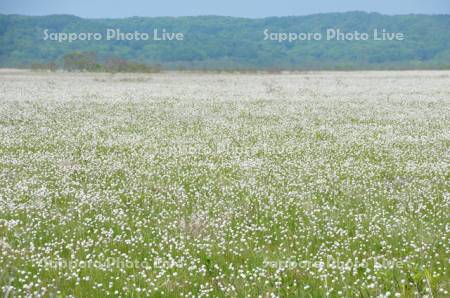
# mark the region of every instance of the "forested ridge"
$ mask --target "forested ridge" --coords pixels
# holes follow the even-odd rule
[[[450,15],[408,15],[388,16],[375,13],[350,12],[346,13],[330,13],[305,16],[275,17],[252,19],[216,16],[180,17],[137,17],[118,19],[86,19],[68,15],[32,16],[10,15],[0,15],[0,67],[24,67],[37,63],[52,63],[62,65],[66,55],[76,52],[85,52],[94,53],[101,64],[110,59],[118,59],[151,65],[159,65],[163,68],[172,69],[413,69],[430,68],[435,69],[450,68]],[[376,29],[388,32],[400,32],[405,36],[405,40],[389,40],[377,41],[372,39],[359,41],[313,40],[280,41],[267,38],[265,33],[291,33],[318,32],[324,34],[328,28],[336,28],[343,32],[364,32],[371,34]],[[106,40],[105,33],[108,28],[118,29],[122,32],[147,32],[152,38],[154,30],[183,33],[183,40]],[[99,40],[78,40],[70,42],[45,39],[44,30],[48,33],[101,33],[103,38]]]

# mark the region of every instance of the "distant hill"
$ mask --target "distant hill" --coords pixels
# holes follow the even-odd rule
[[[68,15],[34,16],[8,15],[0,15],[0,67],[18,67],[53,61],[61,64],[63,55],[77,51],[94,52],[101,61],[113,57],[151,64],[159,64],[166,68],[209,69],[234,69],[238,68],[263,69],[373,69],[450,68],[450,15],[410,15],[388,16],[375,13],[350,12],[321,14],[293,17],[274,17],[259,19],[251,19],[215,16],[183,17],[160,17],[154,18],[138,17],[119,19],[85,19]],[[149,34],[149,40],[131,41],[105,40],[107,28],[117,29],[124,33],[137,31]],[[327,29],[338,30],[344,33],[368,33],[369,40],[350,41],[326,40]],[[83,33],[100,33],[102,38],[98,40],[72,41],[59,42],[51,39],[55,33],[72,33],[83,39]],[[155,28],[160,35],[164,28],[166,32],[178,32],[183,34],[183,40],[173,41],[152,40]],[[296,33],[295,38],[304,38],[306,33],[322,34],[322,39],[318,40],[285,41],[273,40],[286,37],[277,33]],[[373,40],[373,33],[376,28],[381,35],[383,29],[388,33],[402,33],[405,40]]]

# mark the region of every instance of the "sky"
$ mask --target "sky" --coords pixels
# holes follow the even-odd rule
[[[90,18],[113,18],[137,16],[182,16],[215,15],[257,18],[271,16],[281,16],[304,15],[319,13],[353,11],[379,12],[385,14],[407,14],[412,13],[435,14],[450,14],[450,0],[374,0],[370,1],[364,0],[315,0],[311,1],[291,0],[264,1],[260,0],[224,0],[220,1],[208,0],[164,0],[158,1],[146,0],[129,0],[125,1],[91,0],[66,1],[61,0],[0,0],[0,13],[7,14],[39,15],[58,14],[70,14]]]

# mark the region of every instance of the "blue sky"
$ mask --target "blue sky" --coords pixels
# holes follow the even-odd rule
[[[181,16],[204,15],[219,15],[249,17],[256,18],[270,16],[304,15],[316,13],[337,12],[357,10],[372,12],[378,12],[386,14],[404,14],[413,13],[436,14],[450,14],[450,0],[380,0],[376,1],[354,0],[315,0],[311,1],[281,0],[267,2],[255,0],[225,0],[221,1],[205,0],[163,0],[159,1],[131,0],[124,1],[90,0],[67,1],[61,0],[41,0],[37,1],[31,0],[0,0],[0,13],[8,14],[12,13],[28,15],[71,14],[83,17],[98,18],[111,17],[109,18],[139,16]]]

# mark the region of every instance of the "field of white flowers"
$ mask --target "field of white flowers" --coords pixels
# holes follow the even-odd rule
[[[284,74],[233,74],[167,73],[144,75],[41,73],[21,71],[1,71],[0,76],[0,294],[7,297],[106,297],[259,297],[449,297],[450,223],[450,72],[336,72]]]

